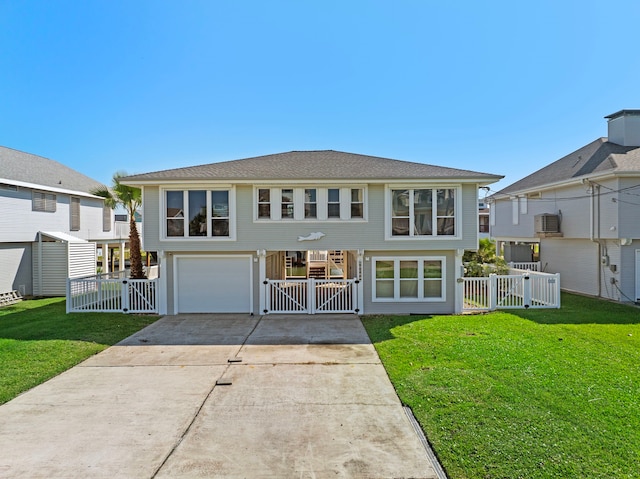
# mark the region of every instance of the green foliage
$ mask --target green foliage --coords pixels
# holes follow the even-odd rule
[[[0,309],[0,404],[62,372],[79,363],[88,357],[101,351],[157,320],[157,316],[139,316],[114,313],[76,313],[67,315],[64,297],[24,301]]]
[[[637,413],[640,395],[637,379],[640,374],[640,316],[638,309],[565,293],[561,310],[517,310],[478,315],[418,317],[408,316],[364,318],[363,322],[403,403],[409,405],[418,419],[450,478],[635,478],[640,457],[640,417]]]
[[[495,243],[486,237],[479,240],[479,246],[477,251],[466,250],[463,256],[463,261],[465,269],[465,277],[486,277],[493,273],[498,274],[508,274],[509,269],[504,259],[496,255],[496,250]]]
[[[111,189],[104,186],[93,190],[92,194],[104,198],[106,205],[112,208],[116,208],[119,204],[127,211],[129,218],[130,231],[129,238],[130,261],[131,271],[131,278],[138,279],[144,278],[144,273],[142,267],[142,258],[140,240],[136,224],[135,218],[137,211],[142,206],[142,194],[140,189],[120,183],[121,178],[125,177],[127,173],[119,171],[114,174]]]

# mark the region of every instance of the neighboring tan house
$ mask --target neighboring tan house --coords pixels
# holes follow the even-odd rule
[[[23,295],[46,296],[64,296],[66,292],[66,278],[96,274],[96,243],[100,244],[105,252],[111,247],[123,247],[129,230],[120,231],[115,222],[113,209],[105,207],[103,199],[89,193],[101,183],[52,160],[0,146],[0,293],[18,291]]]
[[[600,138],[562,158],[493,195],[491,209],[491,234],[502,248],[507,261],[529,261],[539,258],[544,271],[561,274],[563,289],[620,301],[640,301],[640,110],[623,110],[608,116],[608,138]]]
[[[461,308],[461,298],[457,298],[456,280],[462,275],[462,256],[465,249],[478,249],[478,188],[498,181],[502,176],[334,151],[295,151],[258,157],[135,175],[122,179],[122,183],[143,188],[142,240],[145,251],[157,251],[159,268],[160,313],[221,312],[268,313],[275,310],[269,281],[279,281],[280,296],[297,304],[302,301],[301,283],[331,288],[355,279],[358,313],[452,313]]]

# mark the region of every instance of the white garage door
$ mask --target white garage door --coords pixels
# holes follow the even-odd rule
[[[252,276],[252,268],[251,257],[222,257],[201,256],[197,257],[177,257],[175,280],[176,300],[175,308],[178,313],[228,313],[251,312]]]

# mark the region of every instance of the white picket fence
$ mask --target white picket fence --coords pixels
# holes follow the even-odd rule
[[[130,279],[117,277],[113,278],[106,278],[101,275],[87,277],[67,279],[67,295],[66,307],[67,313],[76,312],[113,312],[136,313],[158,313],[158,294],[157,279]]]
[[[482,311],[492,311],[498,309],[560,308],[560,275],[512,269],[510,275],[499,275],[493,274],[488,277],[470,278],[462,278],[463,288],[463,312]]]
[[[310,279],[265,280],[265,314],[282,313],[312,314],[323,313],[355,313],[359,312],[357,286],[357,280],[323,279],[308,278]]]

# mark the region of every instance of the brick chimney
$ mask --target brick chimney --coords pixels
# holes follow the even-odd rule
[[[640,110],[635,109],[629,110],[622,110],[605,117],[608,121],[608,141],[614,143],[625,146],[640,146]]]

